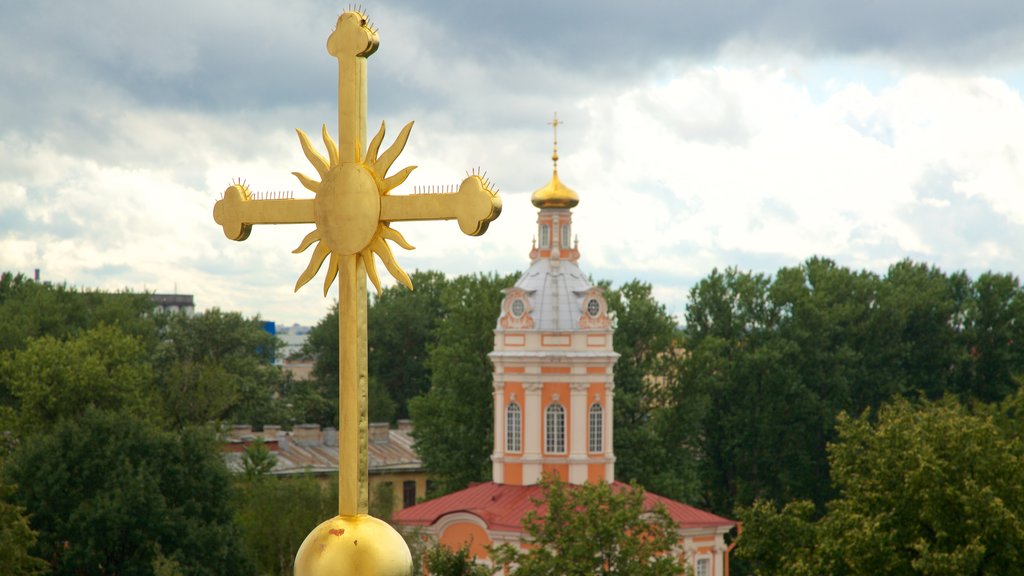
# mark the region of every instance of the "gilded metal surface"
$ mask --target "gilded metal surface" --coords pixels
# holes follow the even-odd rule
[[[478,175],[472,175],[463,180],[457,191],[452,193],[423,194],[411,196],[381,196],[381,219],[388,221],[433,220],[442,219],[456,219],[461,229],[466,235],[480,236],[486,231],[488,224],[500,214],[502,207],[500,197],[490,189],[488,182]]]
[[[385,522],[367,515],[337,516],[319,525],[308,535],[296,554],[294,574],[305,576],[408,576],[411,572],[412,562],[411,555],[401,535]]]
[[[354,255],[342,256],[342,273],[339,285],[339,303],[344,302],[344,306],[339,305],[339,368],[340,372],[339,441],[339,514],[345,516],[367,513],[366,477],[360,465],[360,454],[366,449],[364,425],[366,410],[360,390],[367,375],[360,366],[361,345],[365,338],[359,337],[366,332],[366,302],[359,299],[360,293],[365,293],[365,279],[361,291],[359,284],[359,259]]]
[[[542,188],[535,191],[531,197],[531,202],[538,208],[571,208],[576,206],[579,201],[578,195],[574,191],[563,184],[558,177],[557,170],[555,170],[551,179],[547,185]]]
[[[339,61],[338,140],[336,144],[324,126],[321,136],[328,156],[319,153],[304,132],[298,131],[299,143],[319,179],[294,172],[301,184],[316,195],[313,199],[257,199],[244,184],[231,184],[214,207],[214,218],[229,239],[246,240],[255,224],[307,223],[316,225],[294,252],[299,253],[313,246],[308,265],[296,281],[296,290],[311,280],[326,261],[328,265],[323,285],[325,297],[337,277],[339,294],[339,516],[320,525],[309,535],[296,556],[295,576],[311,576],[353,574],[372,576],[409,575],[412,558],[402,538],[388,524],[366,515],[368,502],[367,337],[367,277],[381,290],[374,257],[379,258],[394,277],[411,289],[411,280],[398,264],[387,241],[412,250],[405,238],[390,226],[393,221],[456,219],[465,234],[480,235],[501,212],[501,200],[486,180],[475,173],[468,176],[454,193],[391,197],[390,192],[405,181],[415,167],[407,167],[389,176],[388,172],[404,148],[413,124],[406,124],[390,147],[380,153],[385,131],[384,124],[371,141],[366,143],[366,58],[377,50],[379,38],[361,10],[341,13],[326,48]]]

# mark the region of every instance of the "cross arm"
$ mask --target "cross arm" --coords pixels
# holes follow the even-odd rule
[[[389,195],[381,196],[381,208],[380,219],[384,221],[401,221],[457,219],[461,230],[468,235],[478,236],[485,232],[489,223],[500,215],[502,205],[500,197],[490,188],[490,184],[480,176],[474,174],[463,180],[457,192],[449,193],[435,193],[393,196]]]
[[[238,241],[247,240],[253,224],[273,224],[314,223],[314,204],[312,199],[287,199],[255,200],[246,186],[234,183],[225,190],[224,197],[215,204],[213,213],[215,222],[221,225],[227,238]]]

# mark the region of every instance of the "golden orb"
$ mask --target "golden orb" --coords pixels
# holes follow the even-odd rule
[[[360,514],[353,516],[337,516],[322,523],[307,536],[296,554],[294,576],[410,576],[412,571],[412,560],[410,551],[402,536],[387,523],[369,515]]]

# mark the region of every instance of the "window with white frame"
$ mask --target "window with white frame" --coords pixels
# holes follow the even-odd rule
[[[569,224],[562,224],[560,228],[561,229],[560,240],[560,246],[564,249],[570,248],[570,228]]]
[[[592,453],[599,453],[603,451],[603,410],[601,404],[595,403],[589,408],[589,451]]]
[[[565,409],[559,404],[555,403],[548,406],[546,410],[545,425],[545,448],[547,453],[565,453]]]
[[[710,576],[710,558],[698,558],[696,564],[695,576]]]
[[[521,410],[517,403],[513,402],[508,405],[506,413],[506,451],[512,453],[517,453],[521,451]]]
[[[550,228],[548,224],[542,224],[540,227],[540,244],[541,248],[550,248]]]

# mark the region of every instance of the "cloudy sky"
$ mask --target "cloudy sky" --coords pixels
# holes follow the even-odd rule
[[[394,251],[404,269],[436,269],[452,275],[477,271],[512,272],[526,268],[536,214],[528,197],[551,178],[551,117],[559,112],[559,176],[582,198],[574,216],[584,269],[596,279],[647,281],[673,313],[682,316],[690,287],[717,266],[771,273],[817,254],[879,273],[905,257],[974,275],[989,269],[1020,274],[1024,265],[1024,7],[1018,0],[785,1],[678,2],[389,0],[365,3],[382,46],[369,60],[369,127],[386,120],[391,137],[410,119],[417,123],[396,167],[419,166],[403,187],[458,183],[470,168],[482,167],[501,190],[505,210],[483,238],[464,237],[453,222],[394,225],[418,249]],[[317,323],[334,297],[323,299],[317,279],[295,294],[292,287],[310,257],[291,253],[312,226],[262,226],[242,243],[227,240],[212,219],[212,206],[232,179],[244,178],[254,190],[306,193],[290,172],[312,173],[293,131],[336,130],[336,65],[324,43],[345,3],[321,1],[201,0],[155,3],[122,0],[1,2],[0,10],[0,269],[30,274],[38,267],[44,279],[86,288],[192,293],[200,309],[218,307],[285,323]]]

